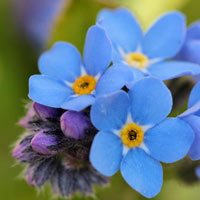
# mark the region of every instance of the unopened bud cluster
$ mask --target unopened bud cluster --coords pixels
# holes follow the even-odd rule
[[[89,112],[86,110],[80,112],[70,111],[48,107],[37,103],[32,103],[29,107],[26,117],[19,121],[21,125],[26,128],[26,132],[22,137],[13,150],[13,157],[21,163],[26,163],[25,176],[29,185],[41,188],[45,183],[49,181],[55,193],[64,197],[71,197],[76,192],[80,193],[84,195],[88,195],[93,193],[93,185],[106,185],[108,182],[108,178],[97,172],[92,166],[89,161],[89,152],[92,141],[97,131],[90,122],[89,116]]]

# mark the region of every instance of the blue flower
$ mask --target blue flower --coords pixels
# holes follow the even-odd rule
[[[17,14],[16,15],[15,21],[16,19],[20,28],[23,34],[25,34],[34,47],[43,48],[45,45],[50,32],[53,26],[55,19],[60,13],[64,6],[65,6],[66,2],[65,0],[56,0],[52,1],[46,0],[39,1],[31,0],[21,0],[17,1],[14,1],[14,7],[13,11]]]
[[[132,75],[129,70],[120,65],[119,64],[111,67],[105,71],[105,70],[109,65],[111,61],[111,53],[112,51],[110,42],[105,33],[104,29],[98,26],[92,26],[88,31],[84,48],[83,65],[81,62],[81,56],[77,49],[71,44],[64,42],[57,42],[52,49],[42,54],[39,60],[39,69],[42,75],[34,75],[30,77],[29,84],[29,97],[34,101],[43,105],[58,108],[68,109],[70,110],[79,111],[94,103],[96,96],[102,95],[114,92],[122,87],[127,83],[133,79]]]
[[[198,166],[195,171],[196,175],[198,178],[199,180],[200,178],[200,166]]]
[[[200,21],[196,22],[190,26],[189,27],[187,31],[186,38],[182,47],[178,54],[175,57],[176,60],[192,62],[198,64],[200,64],[200,59],[199,55],[200,47]],[[198,81],[200,80],[200,76],[199,75],[194,77],[196,81]]]
[[[195,22],[195,23],[188,27],[186,37],[183,45],[180,51],[176,56],[176,59],[179,60],[187,61],[195,63],[200,64],[200,58],[199,54],[200,48],[200,22]]]
[[[165,118],[170,113],[172,105],[172,99],[171,94],[164,84],[160,80],[153,78],[145,78],[136,82],[128,93],[121,91],[112,94],[97,98],[91,109],[91,119],[93,124],[99,131],[95,137],[91,148],[90,157],[90,161],[97,170],[104,175],[108,176],[112,176],[120,169],[122,176],[131,187],[146,197],[150,198],[158,194],[161,188],[163,179],[163,173],[160,161],[166,163],[171,163],[179,160],[187,154],[194,138],[193,132],[190,126],[182,120],[175,118]]]
[[[189,124],[192,128],[195,134],[195,138],[193,143],[190,149],[189,154],[190,158],[193,160],[200,160],[200,83],[199,81],[194,87],[191,92],[189,100],[188,109],[178,117],[180,118]]]
[[[113,49],[112,60],[115,63],[121,63],[127,66],[131,67],[134,74],[134,81],[140,79],[144,76],[151,76],[156,77],[162,80],[166,80],[186,75],[195,75],[200,73],[200,69],[198,65],[186,62],[170,61],[166,61],[166,59],[172,58],[178,53],[181,48],[184,41],[186,29],[185,26],[185,17],[181,13],[177,12],[170,12],[160,17],[151,27],[144,35],[140,26],[134,16],[126,9],[121,8],[113,11],[106,9],[100,12],[97,21],[106,31],[112,42]]]

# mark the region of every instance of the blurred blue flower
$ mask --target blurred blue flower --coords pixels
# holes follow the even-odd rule
[[[151,27],[144,35],[142,31],[140,26],[135,18],[132,13],[125,9],[121,8],[113,11],[106,9],[100,12],[97,19],[97,23],[104,27],[106,31],[112,42],[113,50],[112,61],[115,63],[121,63],[127,66],[131,67],[135,77],[134,80],[140,79],[144,76],[151,76],[156,77],[162,80],[166,80],[178,77],[185,75],[195,75],[200,73],[200,68],[196,65],[191,63],[174,61],[166,61],[166,59],[169,59],[175,56],[181,48],[183,44],[186,30],[185,25],[185,17],[181,13],[177,12],[170,12],[160,17]]]
[[[94,103],[96,96],[107,94],[119,90],[127,83],[133,79],[130,69],[125,68],[119,64],[111,67],[105,71],[105,70],[109,65],[111,61],[111,55],[112,51],[110,42],[105,33],[104,29],[98,26],[92,26],[88,31],[84,48],[83,65],[81,62],[81,56],[77,49],[71,44],[64,42],[57,42],[52,49],[42,54],[39,60],[39,69],[42,75],[34,75],[30,77],[29,86],[29,97],[34,101],[43,105],[58,108],[68,109],[70,110],[79,111]]]
[[[200,59],[199,55],[200,47],[200,22],[198,21],[193,24],[188,28],[185,41],[180,51],[175,57],[176,60],[192,62],[198,64],[200,64]],[[199,81],[200,79],[200,75],[194,77],[196,81]]]
[[[196,175],[198,178],[199,180],[200,178],[200,166],[198,166],[195,171]]]
[[[43,48],[46,43],[55,20],[56,16],[58,16],[62,9],[64,4],[69,0],[39,0],[41,1],[33,0],[20,0],[18,1],[14,1],[14,7],[13,9],[16,15],[15,20],[17,21],[18,25],[21,29],[21,30],[27,37],[32,44],[36,47]]]
[[[195,23],[188,27],[187,33],[186,34],[186,38],[182,47],[180,51],[176,56],[177,61],[178,60],[187,61],[195,63],[200,64],[200,58],[199,54],[200,50],[200,22],[195,22]]]
[[[99,131],[93,141],[90,153],[90,161],[97,170],[104,175],[108,176],[112,176],[120,169],[122,176],[131,187],[146,197],[150,198],[158,194],[161,188],[163,180],[163,172],[160,162],[169,163],[175,162],[183,158],[188,152],[194,138],[193,132],[190,126],[182,120],[175,118],[166,118],[170,112],[172,107],[172,99],[170,91],[167,88],[160,80],[153,78],[144,78],[134,84],[128,95],[125,91],[120,91],[113,94],[97,98],[91,109],[91,119],[93,124]]]
[[[200,82],[194,86],[194,87],[191,92],[188,105],[188,110],[187,110],[178,117],[182,119],[185,121],[191,126],[194,131],[195,135],[195,138],[193,143],[189,152],[189,155],[192,160],[200,160]]]

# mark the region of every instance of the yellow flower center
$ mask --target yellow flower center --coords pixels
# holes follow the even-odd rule
[[[85,75],[80,77],[74,82],[73,87],[73,89],[76,94],[80,95],[91,94],[91,92],[95,90],[96,86],[96,81],[94,77],[93,76]]]
[[[139,69],[143,69],[143,68],[147,67],[148,63],[148,58],[144,55],[141,53],[128,53],[127,55],[126,53],[125,59],[126,61],[129,65]]]
[[[130,123],[128,124],[127,124],[122,128],[121,133],[121,139],[124,145],[128,146],[130,148],[136,147],[138,146],[143,142],[144,134],[141,127],[137,125],[134,123]]]

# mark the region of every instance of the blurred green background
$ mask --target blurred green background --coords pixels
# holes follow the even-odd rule
[[[34,200],[38,199],[43,200],[52,199],[48,186],[39,192],[35,189],[28,186],[24,180],[18,178],[22,168],[19,166],[14,166],[15,162],[11,155],[11,146],[24,130],[17,126],[17,121],[25,114],[24,106],[27,99],[28,87],[28,79],[31,74],[38,73],[37,66],[37,61],[41,48],[34,47],[33,42],[31,43],[31,38],[25,37],[24,30],[20,25],[15,14],[19,0],[0,0],[0,93],[0,157],[0,200]],[[62,6],[62,10],[55,19],[53,28],[49,34],[45,49],[56,41],[61,40],[67,41],[72,43],[78,47],[82,52],[86,32],[89,26],[95,23],[95,17],[97,13],[101,8],[106,7],[115,8],[113,7],[123,6],[132,10],[141,22],[144,28],[147,28],[157,16],[166,11],[171,10],[179,10],[185,13],[189,24],[200,18],[200,0],[72,0],[68,0],[67,4]],[[196,200],[200,200],[200,184],[190,186],[180,182],[174,178],[169,178],[168,170],[165,170],[165,181],[161,193],[153,199],[162,200],[176,200],[180,199],[185,200],[191,199]],[[122,200],[140,200],[145,199],[131,189],[123,180],[119,174],[113,177],[111,186],[105,189],[97,188],[96,196],[90,199],[111,200],[109,199]],[[74,199],[85,199],[82,197],[78,197]],[[34,0],[38,3],[43,0]]]

